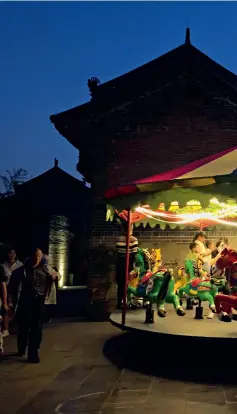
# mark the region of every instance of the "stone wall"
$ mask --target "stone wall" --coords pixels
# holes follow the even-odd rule
[[[59,283],[60,288],[61,287],[67,284],[68,280],[69,257],[70,251],[70,242],[69,221],[66,216],[53,216],[50,223],[49,242],[49,256],[53,267],[57,268],[61,276]]]

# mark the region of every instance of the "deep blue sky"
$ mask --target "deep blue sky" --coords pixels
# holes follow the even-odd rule
[[[50,115],[83,103],[89,99],[87,81],[89,77],[96,76],[103,82],[113,78],[149,61],[184,42],[186,25],[190,26],[192,43],[215,60],[237,74],[237,3],[217,2],[204,3],[186,2],[181,3],[127,2],[84,2],[44,2],[40,3],[0,2],[0,95],[0,134],[1,140],[0,163],[0,174],[9,169],[25,167],[33,177],[50,168],[53,164],[54,157],[59,158],[59,165],[77,177],[76,166],[78,153],[64,138],[59,135],[49,121]]]

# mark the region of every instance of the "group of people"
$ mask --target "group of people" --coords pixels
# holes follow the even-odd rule
[[[186,259],[191,260],[193,267],[194,271],[194,275],[199,276],[202,272],[211,276],[216,274],[216,264],[221,255],[224,248],[230,246],[227,238],[223,237],[218,240],[216,244],[211,240],[206,240],[206,236],[205,232],[201,231],[195,234],[195,236],[192,243],[189,245],[190,251],[186,257]]]
[[[198,231],[195,236],[189,247],[190,251],[185,258],[192,261],[194,271],[194,275],[199,276],[203,271],[205,274],[212,275],[215,271],[215,267],[217,260],[221,257],[221,253],[225,247],[228,247],[228,239],[224,237],[219,239],[216,244],[212,240],[208,240],[204,231]],[[117,255],[116,264],[116,279],[118,288],[117,293],[117,308],[121,310],[124,292],[126,269],[126,253],[128,222],[122,222],[122,234],[118,238],[116,242],[116,251]],[[133,227],[131,225],[129,241],[129,272],[133,271],[133,266],[138,249],[138,242],[137,238],[133,236]],[[225,287],[228,291],[228,282]],[[223,293],[228,293],[227,291]]]
[[[28,361],[32,363],[36,363],[40,362],[38,351],[41,343],[43,324],[45,320],[50,320],[49,310],[51,306],[56,304],[57,284],[60,278],[58,270],[50,265],[48,256],[42,252],[39,248],[33,249],[31,253],[24,263],[20,262],[17,258],[15,249],[11,248],[5,252],[5,259],[0,266],[0,297],[1,301],[0,324],[0,356],[3,356],[3,341],[9,334],[9,320],[15,320],[17,324],[17,356],[24,357],[28,348]]]

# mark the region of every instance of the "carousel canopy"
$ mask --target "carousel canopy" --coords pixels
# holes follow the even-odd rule
[[[180,207],[184,207],[190,200],[198,200],[203,207],[207,207],[214,196],[220,201],[225,201],[231,198],[234,199],[237,197],[237,173],[236,169],[237,161],[237,146],[228,150],[172,170],[161,174],[146,178],[140,179],[134,182],[108,190],[105,194],[105,198],[110,205],[119,210],[130,208],[134,209],[145,204],[156,210],[161,203],[164,203],[167,208],[171,203],[178,201]]]
[[[232,225],[237,227],[236,216],[237,218],[237,172],[236,168],[237,156],[237,146],[226,151],[172,170],[162,174],[138,180],[135,182],[109,190],[105,195],[108,202],[107,209],[107,220],[113,220],[115,211],[122,218],[126,220],[128,207],[132,209],[132,222],[138,225],[142,222],[143,225],[148,224],[153,227],[158,224],[164,229],[167,225],[172,228],[179,227],[183,228],[189,226],[202,228],[211,227],[218,225]]]

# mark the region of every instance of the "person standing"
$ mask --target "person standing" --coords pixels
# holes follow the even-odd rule
[[[211,266],[212,262],[212,258],[213,260],[212,254],[213,256],[213,252],[215,249],[215,245],[213,240],[207,240],[206,243],[206,253],[208,253],[206,257],[206,260]]]
[[[200,231],[195,234],[193,241],[194,242],[199,246],[199,251],[200,255],[205,255],[206,251],[205,245],[206,237],[206,233],[202,231]],[[209,255],[209,252],[208,253]]]
[[[47,268],[48,273],[53,277],[52,281],[49,285],[45,296],[45,300],[46,316],[45,320],[48,324],[49,323],[51,322],[55,307],[57,303],[57,298],[58,282],[60,281],[61,277],[61,276],[57,268],[51,266],[49,258],[47,255],[44,255],[42,261],[42,262]]]
[[[3,316],[7,313],[8,309],[7,300],[7,296],[6,277],[2,267],[0,267],[0,306],[1,304],[0,309],[0,360],[2,359],[3,353],[3,339],[2,326],[2,322]]]
[[[122,226],[122,235],[117,239],[116,244],[116,270],[117,292],[117,309],[121,309],[122,305],[122,301],[124,293],[124,288],[126,276],[126,245],[127,237],[128,223],[123,221]],[[131,224],[129,243],[129,273],[133,269],[133,265],[135,260],[135,256],[138,250],[138,242],[137,238],[133,236],[133,227]]]
[[[218,286],[218,281],[222,280],[224,284],[225,283],[219,291],[226,295],[230,295],[231,291],[230,286],[231,273],[230,269],[219,269],[216,267],[216,263],[221,256],[224,249],[229,249],[229,243],[228,238],[224,237],[222,237],[217,241],[216,246],[216,247],[212,252],[212,259],[213,263],[212,272],[213,279],[216,279],[216,283]]]
[[[208,261],[208,257],[210,256],[210,252],[208,248],[207,250],[205,246],[206,237],[206,233],[202,231],[198,231],[200,232],[197,232],[193,240],[193,242],[197,244],[199,247],[199,251],[201,258],[202,256],[203,262],[202,269],[208,273],[210,272],[210,267]]]
[[[18,328],[17,345],[18,351],[17,356],[25,356],[27,345],[28,347],[28,361],[32,363],[39,363],[40,361],[38,353],[42,338],[43,323],[45,310],[44,308],[46,293],[54,278],[50,273],[47,265],[43,259],[43,252],[38,248],[33,251],[31,256],[25,261],[25,278],[23,282],[22,289],[20,296],[17,313]]]
[[[23,263],[18,260],[17,257],[16,252],[14,248],[8,248],[5,253],[5,261],[1,265],[1,269],[2,267],[6,280],[7,291],[8,301],[8,307],[13,313],[17,304],[19,293],[20,286],[23,276],[24,272]],[[9,310],[3,314],[3,333],[2,331],[3,338],[9,336]]]
[[[213,256],[215,249],[215,245],[213,241],[211,240],[207,240],[206,243],[206,254],[204,257],[204,259],[206,270],[209,273],[207,274],[212,274],[212,269],[214,265],[215,267],[216,262],[219,258],[220,257],[220,253],[218,253],[215,257]]]

